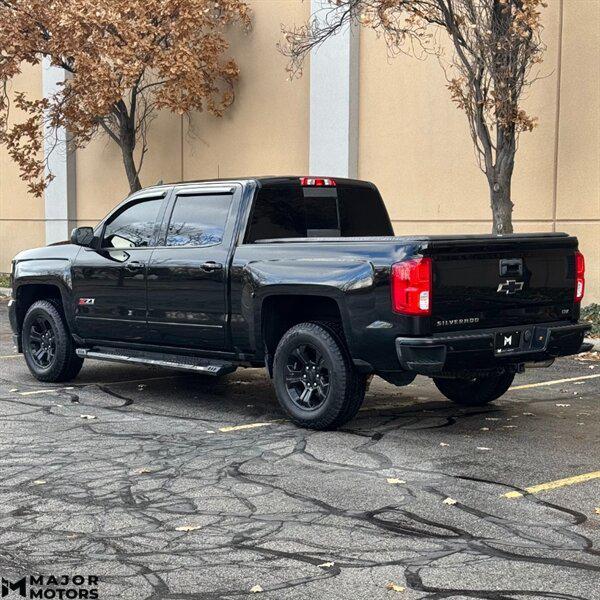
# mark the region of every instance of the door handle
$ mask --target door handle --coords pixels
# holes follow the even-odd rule
[[[214,272],[222,270],[223,266],[221,263],[216,262],[212,261],[209,261],[202,264],[201,267],[202,270],[208,272]]]
[[[126,264],[124,268],[128,271],[133,272],[137,271],[144,268],[145,264],[139,261],[131,261]]]

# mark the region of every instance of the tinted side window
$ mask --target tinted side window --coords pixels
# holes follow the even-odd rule
[[[102,248],[123,248],[146,247],[150,245],[152,239],[157,218],[163,199],[143,200],[125,209],[110,221],[106,225],[102,242]]]
[[[214,245],[222,243],[225,227],[233,196],[229,194],[222,194],[218,195],[194,195],[177,197],[168,228],[166,246],[180,246],[197,247]]]

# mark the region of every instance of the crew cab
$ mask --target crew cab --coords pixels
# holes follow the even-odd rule
[[[10,316],[16,346],[36,379],[55,382],[75,378],[85,358],[171,367],[218,377],[241,367],[267,367],[282,407],[296,424],[317,429],[335,428],[352,419],[361,405],[369,379],[374,373],[396,385],[410,384],[417,374],[429,376],[444,395],[458,404],[479,405],[498,399],[527,365],[545,366],[557,357],[579,353],[588,325],[578,322],[585,284],[584,261],[575,238],[563,233],[449,236],[395,236],[380,193],[371,182],[323,177],[268,177],[180,183],[151,187],[130,195],[97,226],[74,229],[70,242],[22,252],[13,259]]]

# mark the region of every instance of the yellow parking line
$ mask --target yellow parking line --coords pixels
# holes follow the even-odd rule
[[[600,377],[600,374],[592,374],[594,375],[589,375],[548,381],[535,383],[527,384],[516,386],[511,387],[510,390],[516,390],[533,388],[537,387],[546,386],[570,382],[575,381],[592,379]]]
[[[52,392],[59,391],[63,388],[51,388],[53,389],[48,389],[36,390],[24,392],[17,392],[22,396],[26,396],[39,394]]]
[[[285,420],[276,420],[276,421],[245,424],[236,426],[228,426],[220,428],[219,429],[220,432],[228,432],[258,428],[272,425],[274,424],[286,422]]]
[[[529,494],[536,494],[540,492],[546,491],[581,483],[600,478],[600,471],[593,472],[553,481],[536,485],[531,487],[525,488],[525,492]],[[523,497],[525,493],[516,491],[512,491],[502,495],[504,497],[513,499]]]

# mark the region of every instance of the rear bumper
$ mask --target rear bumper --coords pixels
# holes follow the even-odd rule
[[[492,369],[527,362],[538,362],[578,353],[582,345],[585,333],[591,326],[585,323],[554,324],[540,324],[457,332],[436,335],[425,338],[410,338],[400,337],[396,339],[396,348],[399,361],[404,370],[426,375],[433,375],[441,373]],[[495,351],[496,334],[508,331],[520,333],[520,343],[518,348],[502,353]]]

